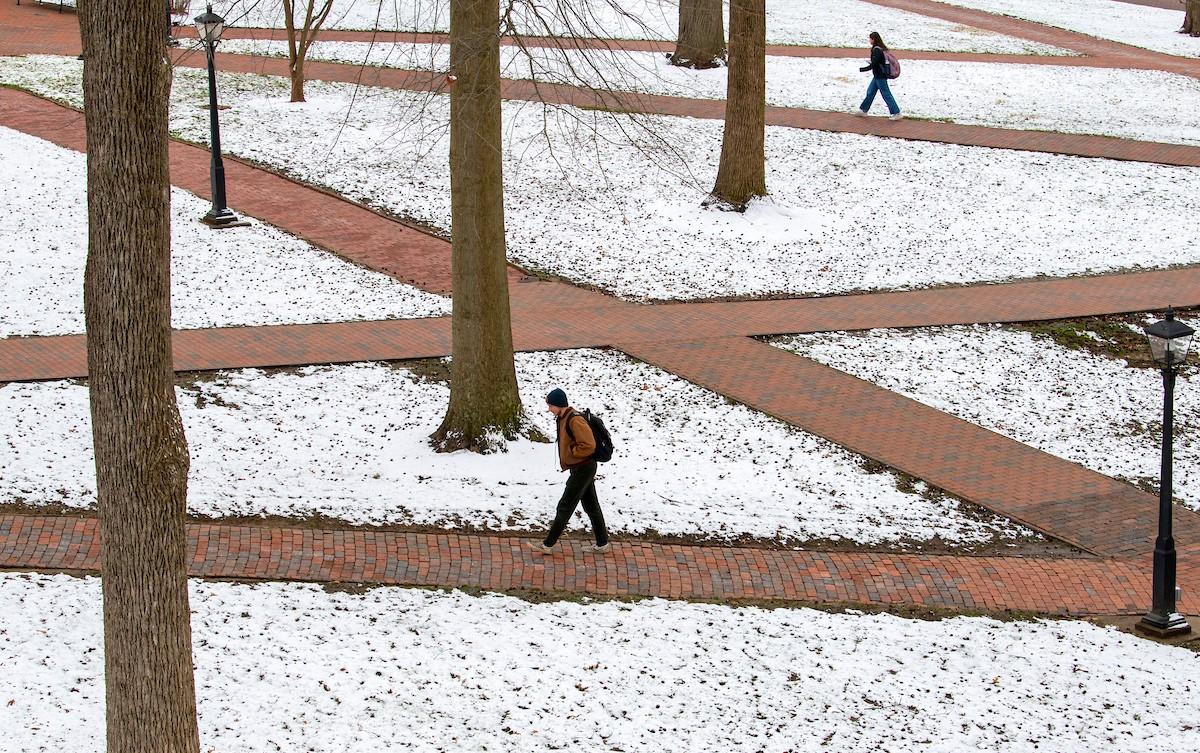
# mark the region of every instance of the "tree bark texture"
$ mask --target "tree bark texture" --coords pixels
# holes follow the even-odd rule
[[[671,58],[672,65],[695,68],[711,68],[719,66],[726,59],[726,45],[724,33],[723,0],[679,0],[679,25],[676,51]]]
[[[730,0],[730,35],[727,95],[724,131],[718,173],[709,203],[742,212],[752,198],[766,195],[765,170],[765,0]]]
[[[451,0],[451,73],[457,78],[451,89],[450,154],[452,214],[452,266],[453,302],[451,390],[448,412],[432,440],[439,450],[465,449],[486,452],[498,449],[496,437],[515,438],[525,423],[515,377],[507,278],[502,173],[498,3],[493,0]]]
[[[1200,36],[1200,0],[1186,0],[1185,15],[1183,26],[1179,31],[1194,36]]]
[[[107,745],[108,753],[195,753],[199,750],[186,570],[185,524],[188,451],[174,393],[170,322],[170,196],[167,118],[171,73],[162,26],[163,0],[133,0],[119,8],[89,0],[80,5],[80,27],[85,51],[84,92],[87,149],[88,243],[84,293],[90,395],[101,542]]]
[[[291,85],[290,102],[305,102],[304,85],[304,66],[310,46],[316,39],[321,27],[330,13],[333,0],[323,0],[320,9],[316,7],[317,0],[300,0],[304,3],[305,17],[300,27],[296,26],[294,13],[296,0],[283,0],[284,23],[287,34],[289,67]]]

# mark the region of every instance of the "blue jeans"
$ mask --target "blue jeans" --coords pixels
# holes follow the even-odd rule
[[[877,92],[881,93],[891,115],[899,114],[900,110],[891,92],[886,78],[873,78],[867,89],[866,95],[860,107],[860,111],[868,112],[873,102]]]

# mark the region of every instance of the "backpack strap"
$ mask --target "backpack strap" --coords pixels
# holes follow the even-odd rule
[[[580,412],[572,408],[571,412],[567,417],[565,421],[566,429],[572,443],[577,441],[572,430],[570,425],[573,418],[577,416],[583,417],[588,424],[590,430],[590,410]]]

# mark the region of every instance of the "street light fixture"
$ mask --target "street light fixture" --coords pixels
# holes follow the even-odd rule
[[[1164,319],[1145,327],[1152,358],[1161,371],[1164,385],[1164,398],[1158,531],[1153,559],[1152,609],[1138,622],[1137,629],[1162,637],[1189,633],[1191,629],[1185,618],[1176,611],[1176,553],[1172,530],[1173,393],[1178,367],[1185,362],[1194,330],[1176,319],[1174,310],[1168,307]]]
[[[194,19],[195,26],[206,51],[208,75],[210,120],[210,139],[211,153],[210,176],[212,199],[212,208],[202,219],[205,223],[218,228],[229,227],[242,224],[237,216],[226,205],[225,178],[220,143],[214,61],[215,49],[224,26],[224,19],[213,12],[212,5],[207,5],[207,11]]]

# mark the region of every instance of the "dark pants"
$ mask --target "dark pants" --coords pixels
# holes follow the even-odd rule
[[[554,545],[566,528],[570,518],[581,501],[585,512],[590,519],[597,545],[604,545],[608,543],[608,537],[603,515],[597,497],[594,485],[597,463],[592,461],[570,469],[568,478],[564,492],[557,506],[556,517],[544,541],[545,546],[550,547]]]

